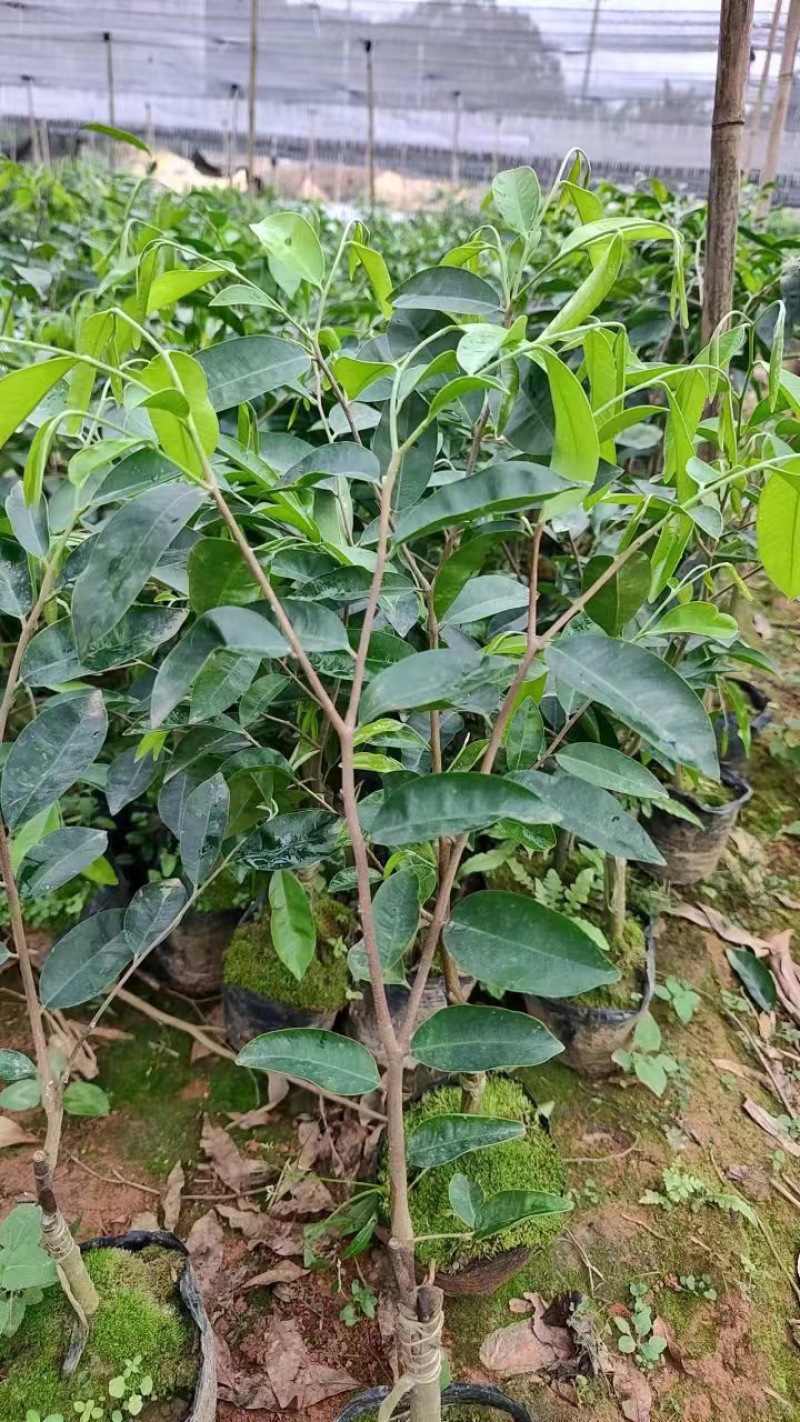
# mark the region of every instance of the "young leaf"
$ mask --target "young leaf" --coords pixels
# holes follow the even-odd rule
[[[592,482],[597,472],[600,456],[598,435],[589,401],[577,376],[549,348],[543,347],[532,353],[533,357],[547,372],[555,417],[555,439],[551,461],[552,469],[567,480],[579,482]]]
[[[358,1042],[321,1029],[288,1029],[259,1036],[242,1049],[237,1058],[237,1064],[261,1071],[277,1071],[308,1082],[324,1090],[347,1096],[367,1094],[379,1085],[378,1066],[371,1054]]]
[[[527,238],[537,224],[541,205],[541,192],[538,177],[530,166],[522,166],[497,173],[492,181],[492,194],[499,213],[507,225],[523,238]]]
[[[76,365],[76,356],[61,356],[53,359],[23,367],[8,374],[0,380],[0,448],[10,436],[44,398],[57,382]]]
[[[536,762],[543,749],[545,733],[542,715],[537,705],[530,697],[526,697],[515,711],[509,722],[505,738],[506,762],[509,770],[529,769]]]
[[[500,990],[535,994],[553,998],[569,997],[618,980],[619,974],[588,934],[570,919],[522,895],[492,890],[470,894],[458,902],[444,931],[445,947],[462,970]]]
[[[305,889],[296,876],[287,870],[279,870],[272,875],[269,886],[269,901],[271,910],[270,929],[272,943],[279,958],[298,981],[302,979],[313,959],[316,946],[316,928],[312,912]]]
[[[0,801],[4,818],[10,829],[30,819],[58,799],[95,760],[105,740],[108,720],[101,692],[92,691],[48,702],[35,719],[28,722],[12,745],[3,767]]]
[[[757,516],[757,532],[758,554],[768,576],[779,590],[792,601],[800,596],[800,504],[800,471],[790,477],[776,471],[770,476],[759,497]]]
[[[497,1007],[455,1005],[441,1009],[418,1027],[411,1040],[411,1054],[418,1062],[445,1073],[473,1073],[538,1065],[563,1051],[561,1043],[536,1019],[526,1014]]]
[[[717,609],[713,604],[690,602],[671,609],[652,626],[648,629],[648,636],[683,635],[690,635],[721,642],[728,642],[738,636],[738,625],[734,617]]]
[[[409,1165],[417,1170],[435,1168],[474,1151],[525,1137],[524,1122],[485,1116],[484,1115],[442,1115],[427,1119],[409,1134],[407,1141],[407,1156]]]
[[[479,1183],[470,1181],[467,1176],[457,1173],[452,1176],[448,1186],[448,1193],[449,1201],[455,1215],[473,1229],[478,1212],[484,1201],[483,1193]]]
[[[313,228],[306,218],[296,212],[272,212],[259,222],[250,224],[251,229],[269,254],[286,270],[301,280],[305,280],[317,287],[322,287],[325,274],[325,262],[321,245]]]

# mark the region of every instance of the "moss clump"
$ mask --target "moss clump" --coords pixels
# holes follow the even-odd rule
[[[646,940],[644,927],[638,919],[628,917],[625,922],[622,937],[611,946],[610,956],[613,966],[621,973],[617,982],[602,985],[574,999],[577,1004],[589,1008],[631,1009],[639,1005],[646,976]],[[587,916],[591,922],[593,916],[590,911]]]
[[[76,1372],[66,1380],[60,1373],[70,1338],[74,1315],[60,1287],[46,1289],[41,1302],[28,1310],[20,1330],[13,1338],[0,1340],[0,1422],[21,1422],[29,1408],[45,1416],[53,1412],[73,1415],[73,1403],[92,1398],[110,1414],[115,1405],[108,1395],[108,1381],[122,1372],[126,1363],[140,1354],[139,1376],[149,1375],[153,1382],[153,1400],[162,1402],[176,1396],[190,1397],[197,1377],[196,1334],[179,1298],[173,1275],[178,1255],[153,1246],[137,1254],[124,1250],[108,1249],[87,1254],[86,1263],[101,1302],[93,1321],[91,1334]],[[147,1407],[141,1417],[147,1422]]]
[[[247,989],[267,999],[314,1011],[333,1011],[345,1006],[350,981],[343,941],[353,928],[353,916],[348,908],[326,894],[315,897],[313,908],[318,937],[317,950],[305,975],[298,981],[277,956],[271,938],[269,913],[264,914],[237,929],[225,953],[223,975],[226,984]]]
[[[453,1215],[447,1190],[452,1176],[460,1172],[482,1188],[485,1198],[504,1190],[528,1190],[560,1195],[565,1187],[565,1172],[556,1146],[538,1121],[530,1098],[519,1083],[506,1077],[495,1077],[488,1080],[482,1107],[483,1114],[527,1122],[528,1129],[525,1137],[465,1155],[448,1164],[425,1172],[411,1191],[410,1204],[415,1236],[459,1234],[465,1226]],[[417,1257],[424,1264],[434,1261],[441,1267],[456,1269],[476,1259],[492,1257],[520,1245],[538,1246],[561,1230],[562,1218],[556,1214],[529,1221],[481,1243],[470,1240],[464,1243],[451,1238],[425,1239],[416,1246]],[[461,1093],[457,1086],[446,1086],[427,1093],[406,1111],[406,1127],[409,1132],[429,1118],[460,1111]]]
[[[224,871],[216,877],[198,898],[195,907],[195,912],[223,912],[229,910],[246,908],[259,896],[259,878],[263,884],[263,877],[250,872],[241,883],[236,878],[230,871]]]

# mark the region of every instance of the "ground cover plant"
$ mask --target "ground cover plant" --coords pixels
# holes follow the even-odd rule
[[[270,914],[267,949],[301,985],[326,944],[372,997],[381,1061],[358,1040],[315,1027],[262,1033],[239,1052],[241,1066],[300,1079],[339,1102],[384,1088],[387,1121],[382,1172],[349,1219],[357,1250],[385,1231],[399,1308],[400,1378],[389,1405],[409,1393],[416,1418],[439,1414],[442,1294],[415,1266],[475,1260],[544,1236],[570,1208],[555,1165],[545,1191],[490,1163],[531,1143],[532,1122],[489,1073],[545,1064],[561,1044],[536,1018],[497,1003],[509,992],[564,1000],[614,984],[626,916],[625,864],[661,864],[644,809],[671,804],[668,785],[718,781],[717,743],[705,700],[733,665],[754,663],[730,609],[758,558],[787,597],[800,591],[793,518],[797,503],[797,379],[782,366],[780,302],[763,397],[747,403],[758,358],[755,316],[735,315],[689,363],[644,362],[605,303],[640,250],[669,252],[675,322],[686,321],[681,235],[660,217],[598,213],[574,163],[545,198],[530,168],[497,175],[480,226],[431,265],[396,274],[392,251],[359,221],[323,237],[303,212],[266,210],[229,255],[225,212],[176,237],[173,205],[129,221],[95,260],[95,287],[75,297],[57,333],[38,327],[22,275],[6,309],[0,425],[12,477],[4,508],[0,606],[14,633],[1,711],[0,862],[36,1057],[4,1056],[9,1081],[40,1097],[48,1120],[40,1194],[46,1222],[72,1060],[47,1050],[46,1015],[93,1003],[87,1037],[145,960],[224,875],[261,877]],[[146,816],[148,853],[126,868],[127,903],[98,911],[62,934],[37,973],[24,928],[24,903],[85,873],[119,888],[113,840],[132,810]],[[585,920],[575,878],[559,874],[574,837],[601,856],[607,933]],[[407,1056],[453,1078],[438,1112],[405,1107]],[[625,440],[650,422],[664,424],[662,457],[642,471]],[[511,861],[508,845],[541,892],[487,887],[491,873]],[[443,977],[449,1005],[419,1020],[432,971]],[[340,933],[323,933],[315,910],[326,894],[343,910]],[[543,316],[538,294],[559,280],[563,300]],[[94,792],[77,817],[68,798],[76,784]],[[73,1249],[77,1302],[89,1276]]]

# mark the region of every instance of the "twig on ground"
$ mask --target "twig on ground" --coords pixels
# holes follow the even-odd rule
[[[103,1174],[87,1164],[74,1154],[70,1152],[69,1159],[92,1176],[114,1186],[123,1186],[133,1188],[147,1194],[160,1197],[162,1192],[158,1189],[127,1178],[116,1171],[111,1175]]]

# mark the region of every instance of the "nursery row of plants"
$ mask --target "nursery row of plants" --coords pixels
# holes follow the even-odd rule
[[[740,636],[738,615],[761,568],[787,598],[800,595],[800,379],[783,360],[800,307],[799,237],[742,227],[734,312],[701,342],[703,205],[651,184],[638,193],[591,185],[582,155],[570,156],[548,195],[528,167],[498,174],[479,214],[348,222],[219,193],[179,198],[83,166],[45,173],[5,165],[0,176],[9,222],[0,246],[2,320],[0,582],[2,649],[0,856],[9,947],[25,995],[32,1051],[0,1051],[5,1109],[43,1108],[47,1134],[30,1180],[38,1202],[18,1205],[0,1226],[0,1420],[42,1414],[215,1416],[214,1350],[198,1293],[174,1236],[95,1241],[81,1252],[58,1209],[58,1160],[64,1113],[103,1115],[109,1105],[101,1087],[74,1079],[75,1055],[48,1051],[47,1014],[81,1008],[87,1038],[142,964],[189,998],[222,993],[226,1034],[243,1068],[286,1075],[337,1101],[383,1103],[386,1123],[377,1176],[358,1185],[332,1222],[348,1256],[386,1245],[398,1304],[399,1383],[362,1403],[385,1418],[408,1397],[417,1422],[469,1392],[441,1391],[442,1293],[487,1292],[511,1276],[570,1210],[562,1164],[532,1097],[510,1073],[562,1055],[588,1076],[618,1068],[660,1096],[676,1068],[648,1011],[657,978],[653,929],[664,882],[689,884],[712,872],[750,791],[743,772],[765,705],[757,680],[771,663]],[[495,1393],[483,1400],[520,1416],[519,1406]]]

